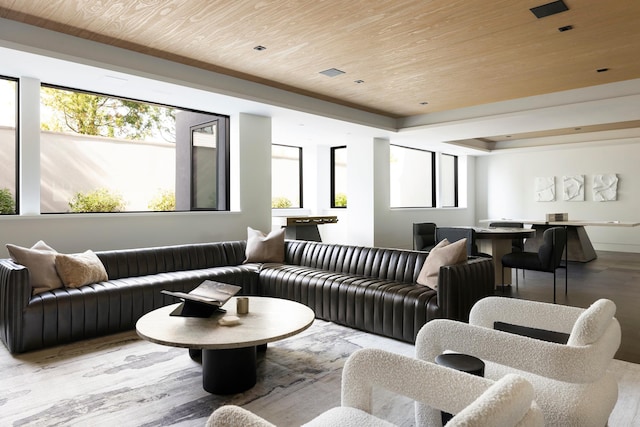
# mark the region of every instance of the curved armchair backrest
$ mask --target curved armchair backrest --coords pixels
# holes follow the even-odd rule
[[[566,244],[566,230],[562,227],[553,227],[546,230],[543,235],[543,242],[538,251],[538,256],[542,266],[549,271],[552,271],[560,265]]]

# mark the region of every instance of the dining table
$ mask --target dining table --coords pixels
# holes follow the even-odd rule
[[[512,252],[512,239],[525,239],[534,237],[536,234],[536,230],[531,228],[517,228],[495,227],[497,228],[471,227],[475,230],[476,242],[479,252],[491,255],[494,264],[495,278],[494,282],[496,287],[504,285],[511,285],[512,281],[512,275],[511,268],[507,267],[504,268],[504,283],[502,283],[502,256]]]

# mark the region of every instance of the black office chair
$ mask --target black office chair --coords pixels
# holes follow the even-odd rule
[[[501,222],[493,222],[489,223],[489,228],[524,228],[524,223],[518,222],[512,222],[505,221]],[[513,238],[512,241],[512,252],[523,252],[524,250],[525,238]],[[518,283],[518,279],[517,268],[515,273],[516,280],[516,284]],[[525,270],[522,270],[523,279],[525,276]]]
[[[543,242],[537,252],[514,252],[507,254],[502,257],[502,287],[504,293],[504,268],[507,267],[518,269],[523,269],[553,273],[553,280],[554,288],[553,302],[556,303],[556,270],[559,268],[565,268],[565,296],[567,293],[568,273],[567,269],[567,262],[563,267],[561,264],[562,258],[566,245],[566,230],[562,227],[553,227],[546,230],[543,235]]]
[[[436,244],[436,223],[426,222],[428,223],[413,223],[413,249],[420,251],[430,251]]]
[[[466,238],[467,240],[467,250],[468,256],[475,256],[492,257],[488,254],[479,252],[477,247],[475,233],[475,229],[468,227],[436,227],[436,242],[438,243],[446,238],[451,243]]]

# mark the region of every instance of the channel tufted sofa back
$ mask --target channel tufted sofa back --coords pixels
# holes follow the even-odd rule
[[[428,253],[422,252],[381,248],[328,244],[316,242],[304,242],[304,245],[300,245],[295,242],[288,242],[286,257],[286,263],[292,264],[345,274],[371,277],[403,283],[415,283]]]
[[[95,252],[104,265],[110,280],[171,272],[193,270],[225,266],[240,265],[245,259],[246,241],[223,242],[207,243],[131,249]]]

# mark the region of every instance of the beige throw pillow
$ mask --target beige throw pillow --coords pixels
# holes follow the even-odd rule
[[[93,251],[88,250],[83,253],[77,254],[58,254],[55,258],[55,267],[65,287],[70,287],[74,288],[90,284],[108,280],[107,273],[101,261]]]
[[[254,262],[271,262],[280,263],[284,262],[284,244],[285,228],[273,231],[266,235],[260,231],[247,226],[247,233],[248,233],[246,249],[246,258],[245,263]]]
[[[424,263],[417,279],[417,283],[431,288],[437,291],[438,285],[438,275],[441,266],[454,265],[463,262],[467,260],[467,239],[464,238],[453,243],[449,243],[447,238],[440,242],[430,251]]]
[[[11,258],[17,263],[27,267],[29,271],[30,280],[34,295],[39,293],[58,288],[62,288],[63,284],[56,271],[55,264],[56,251],[41,240],[29,249],[11,244],[5,244]]]

